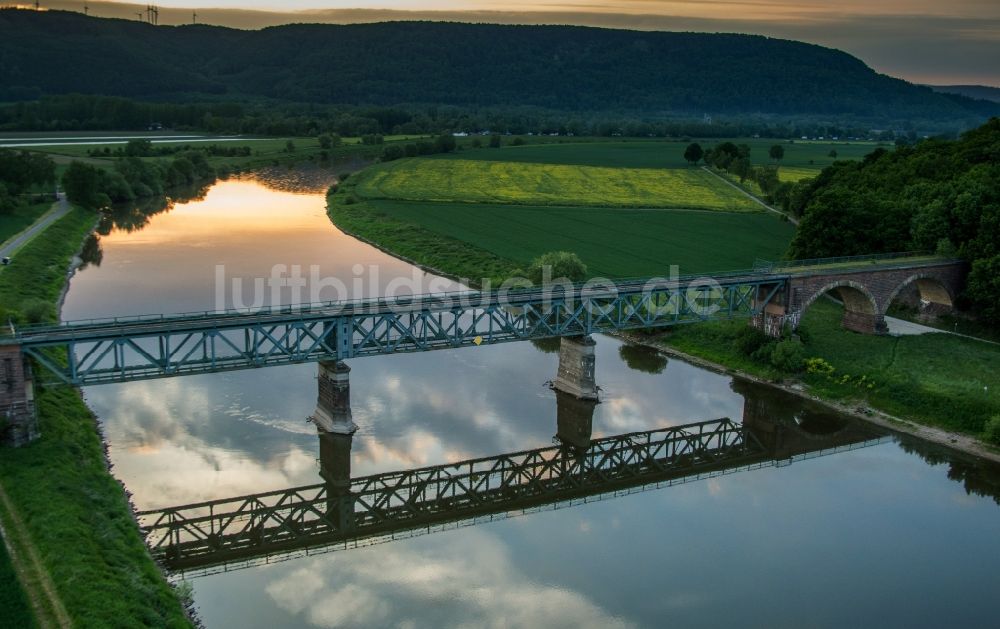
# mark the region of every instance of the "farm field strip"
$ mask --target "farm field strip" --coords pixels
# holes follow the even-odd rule
[[[472,160],[406,159],[379,165],[363,173],[356,189],[359,196],[369,199],[391,199],[418,201],[532,205],[586,206],[632,208],[681,208],[715,210],[734,212],[757,212],[761,209],[749,199],[699,169],[663,169],[619,168],[555,164],[542,164]]]

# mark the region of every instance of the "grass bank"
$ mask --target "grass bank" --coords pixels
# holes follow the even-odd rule
[[[157,626],[176,627],[191,626],[178,599],[148,554],[123,489],[108,471],[103,444],[95,419],[75,388],[36,385],[36,401],[42,438],[24,448],[4,449],[0,455],[0,481],[28,535],[41,560],[73,624],[88,627]],[[93,213],[75,208],[22,249],[15,264],[0,271],[0,304],[15,309],[26,303],[46,303],[53,317],[70,261],[97,218]]]
[[[659,336],[659,342],[685,353],[769,380],[798,380],[814,395],[837,402],[867,406],[897,417],[979,438],[988,442],[987,425],[992,417],[1000,415],[1000,347],[978,341],[945,334],[932,334],[894,337],[861,335],[841,329],[842,306],[821,299],[811,307],[801,322],[800,333],[807,358],[821,358],[828,366],[798,374],[790,374],[740,352],[738,338],[747,324],[743,321],[708,323],[673,329]]]

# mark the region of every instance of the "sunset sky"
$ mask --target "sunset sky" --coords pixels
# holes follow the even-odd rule
[[[397,19],[430,19],[516,23],[559,23],[655,30],[752,33],[811,42],[843,49],[861,58],[877,70],[916,82],[942,84],[982,84],[1000,87],[1000,0],[837,0],[585,0],[505,0],[375,0],[160,0],[160,24],[191,23],[193,10],[198,11],[198,22],[252,28],[291,22],[361,22]],[[87,1],[91,15],[136,19],[135,12],[145,6]],[[82,10],[83,0],[41,2],[47,7]]]

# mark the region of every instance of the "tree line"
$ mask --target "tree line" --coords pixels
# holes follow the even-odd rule
[[[375,135],[433,135],[453,132],[611,137],[716,138],[758,136],[778,138],[809,136],[872,138],[885,141],[915,135],[916,122],[903,123],[898,129],[873,132],[867,124],[836,124],[803,116],[782,121],[746,116],[717,117],[712,119],[572,111],[514,105],[502,107],[469,107],[437,105],[360,106],[348,105],[305,105],[292,103],[218,102],[180,104],[143,101],[120,97],[74,94],[43,97],[35,101],[0,104],[0,131],[44,131],[119,130],[140,131],[166,129],[228,135],[361,137]]]
[[[54,185],[56,177],[56,168],[53,160],[43,155],[26,151],[14,151],[7,149],[0,149],[0,215],[10,214],[20,207],[29,202],[31,194]]]
[[[216,177],[215,169],[209,164],[203,151],[191,150],[178,153],[168,160],[144,160],[134,154],[116,159],[111,169],[101,168],[77,161],[72,161],[64,173],[61,182],[69,201],[80,206],[96,209],[107,208],[113,204],[143,198],[162,196],[166,189]]]

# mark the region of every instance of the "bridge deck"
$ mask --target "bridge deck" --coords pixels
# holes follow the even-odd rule
[[[779,291],[785,276],[773,274],[751,274],[745,271],[712,276],[710,283],[695,278],[631,280],[614,285],[583,285],[502,291],[426,295],[257,310],[71,322],[56,326],[18,328],[11,340],[64,381],[73,384],[94,384],[324,360],[338,360],[365,355],[420,351],[552,337],[585,335],[597,332],[652,327],[707,320],[751,316]]]

